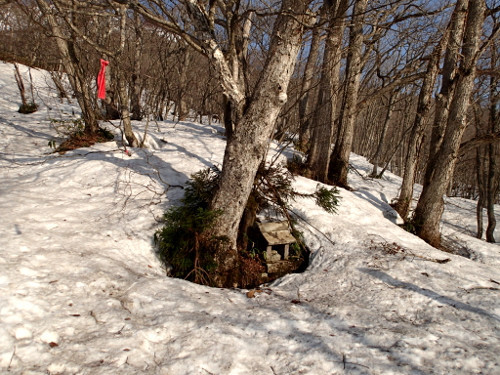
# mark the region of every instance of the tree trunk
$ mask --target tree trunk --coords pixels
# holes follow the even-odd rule
[[[60,99],[62,104],[64,98],[66,98],[69,102],[69,97],[62,81],[62,73],[57,71],[53,71],[51,72],[50,73],[51,77],[58,92],[58,96]]]
[[[79,105],[82,111],[82,115],[85,125],[85,132],[89,134],[95,134],[99,128],[96,113],[96,107],[95,102],[90,91],[90,86],[85,81],[85,77],[78,64],[79,60],[75,52],[73,41],[68,41],[67,35],[63,31],[55,18],[53,11],[45,0],[36,0],[39,8],[47,20],[52,33],[55,38],[62,60],[65,72],[67,73],[70,84],[75,94]]]
[[[456,77],[458,73],[458,63],[460,59],[460,51],[464,32],[469,0],[457,0],[455,8],[450,21],[449,39],[447,44],[444,62],[442,70],[442,82],[440,91],[436,98],[436,106],[434,123],[432,129],[429,157],[429,160],[433,159],[438,151],[443,140],[450,108],[450,104],[452,99],[457,82]],[[424,179],[431,180],[431,176],[426,175]]]
[[[25,92],[25,87],[24,85],[22,76],[20,72],[19,67],[17,63],[14,63],[15,73],[15,78],[20,94],[22,102],[22,106],[27,106],[27,102]]]
[[[439,63],[442,51],[447,43],[447,35],[446,31],[440,42],[434,49],[430,57],[418,99],[417,110],[410,135],[407,154],[405,160],[403,179],[399,195],[395,207],[396,210],[404,220],[407,220],[411,206],[411,202],[413,197],[413,187],[415,180],[420,151],[425,130],[427,118],[431,109],[431,105],[432,95],[439,70]]]
[[[307,8],[307,2],[296,0],[285,0],[282,4],[281,12],[276,20],[270,44],[266,65],[262,73],[254,94],[240,122],[234,125],[234,133],[228,140],[225,152],[220,184],[214,196],[212,209],[222,209],[222,214],[218,219],[213,234],[227,239],[224,246],[221,246],[216,255],[217,266],[215,283],[220,286],[232,286],[238,279],[238,254],[237,245],[238,229],[259,165],[262,161],[269,145],[276,120],[280,110],[287,100],[287,89],[292,74],[302,38],[303,26],[301,22]],[[290,9],[294,10],[293,15],[286,14]]]
[[[453,96],[450,101],[449,114],[442,143],[433,158],[429,160],[426,175],[433,177],[426,180],[415,212],[414,219],[418,235],[433,246],[439,246],[441,242],[439,226],[444,208],[444,196],[455,167],[462,137],[466,127],[466,117],[472,91],[474,87],[474,83],[479,46],[486,7],[484,0],[470,0],[468,6],[467,19],[461,53],[462,57],[459,68],[455,77],[456,83]]]
[[[341,50],[343,36],[345,28],[344,16],[347,10],[348,4],[348,0],[338,0],[331,3],[327,9],[329,18],[329,27],[326,42],[322,68],[322,74],[316,110],[314,116],[311,146],[308,158],[308,165],[313,178],[321,182],[327,182],[330,150],[336,116],[336,112],[340,80]]]
[[[299,149],[304,152],[308,151],[311,134],[311,125],[310,127],[312,113],[311,112],[313,94],[312,86],[316,69],[316,64],[318,59],[320,47],[320,32],[321,30],[318,24],[321,20],[321,18],[319,18],[317,23],[313,29],[311,38],[310,49],[302,80],[301,92],[299,102]]]
[[[142,92],[139,77],[139,67],[141,63],[140,61],[142,53],[142,27],[141,27],[139,15],[136,12],[134,15],[134,29],[136,37],[135,43],[134,56],[134,72],[131,78],[131,109],[132,113],[131,118],[132,120],[141,121],[144,115],[142,110],[141,101],[141,94]]]
[[[349,46],[346,65],[346,85],[343,103],[343,109],[339,125],[335,147],[331,155],[328,174],[328,179],[337,185],[347,187],[348,185],[347,179],[349,159],[353,141],[356,112],[362,67],[363,29],[363,22],[368,0],[356,0],[353,11],[352,21],[352,25],[350,29]]]
[[[496,226],[496,219],[494,210],[495,206],[495,201],[498,197],[498,193],[499,189],[498,184],[498,178],[496,178],[498,172],[496,167],[497,165],[497,157],[495,151],[496,145],[490,144],[488,147],[488,151],[489,167],[487,180],[487,197],[486,204],[488,219],[488,224],[486,230],[486,240],[491,243],[495,243],[494,233]]]
[[[129,107],[129,98],[123,75],[122,73],[118,73],[118,83],[117,81],[118,89],[118,94],[120,102],[120,111],[121,119],[123,124],[124,132],[125,137],[130,147],[139,147],[139,143],[133,132],[131,121],[131,117]]]
[[[496,219],[494,211],[495,200],[498,198],[498,194],[500,190],[499,172],[498,168],[499,146],[495,144],[490,144],[488,147],[488,156],[489,162],[487,180],[487,201],[488,225],[486,231],[486,240],[491,243],[495,243],[494,233],[496,225]],[[497,89],[498,88],[499,78],[492,75],[490,78],[490,85],[489,126],[491,133],[497,133],[500,129],[500,122],[497,109],[498,103],[500,99],[500,94]],[[498,56],[494,46],[492,46],[491,67],[495,70],[496,64],[496,60]]]
[[[478,197],[476,209],[476,215],[477,229],[476,238],[481,239],[484,233],[483,218],[483,210],[485,206],[487,191],[485,179],[485,161],[483,149],[485,147],[478,147],[476,150],[476,172],[477,184],[479,192]]]
[[[391,118],[394,111],[394,102],[397,96],[397,92],[391,92],[389,98],[387,106],[387,110],[382,130],[376,151],[372,159],[373,167],[372,171],[370,176],[374,178],[378,178],[378,166],[379,160],[381,156],[384,143]]]
[[[191,53],[188,46],[182,50],[182,61],[179,67],[179,83],[177,99],[176,106],[178,121],[185,121],[187,118],[189,113],[189,109],[185,99],[185,93],[187,89],[187,71],[190,63],[191,57]]]

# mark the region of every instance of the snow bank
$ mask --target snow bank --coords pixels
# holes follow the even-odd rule
[[[253,298],[247,298],[244,290],[214,289],[167,277],[152,248],[151,238],[165,209],[182,197],[182,187],[190,174],[222,160],[224,143],[215,126],[162,122],[149,127],[150,149],[132,149],[131,157],[124,153],[118,140],[62,154],[49,154],[48,141],[58,136],[49,122],[55,116],[72,116],[73,105],[59,103],[49,88],[44,72],[34,71],[38,94],[44,103],[37,114],[19,115],[12,65],[0,64],[0,330],[0,372],[19,374],[393,374],[498,374],[500,340],[499,247],[468,236],[474,230],[472,201],[450,199],[444,221],[444,231],[472,249],[476,257],[471,260],[439,251],[399,228],[388,204],[396,195],[400,179],[388,173],[380,182],[350,174],[354,192],[343,191],[338,215],[327,214],[307,199],[299,199],[292,205],[313,255],[307,272],[287,276],[267,286]],[[316,182],[298,177],[294,187],[308,193],[316,188]],[[364,174],[371,169],[364,159],[353,155],[352,163]],[[143,134],[145,123],[135,123],[137,134]]]

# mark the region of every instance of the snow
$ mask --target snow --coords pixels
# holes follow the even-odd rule
[[[20,103],[11,65],[0,63],[0,372],[16,374],[433,374],[500,374],[500,246],[475,239],[475,203],[466,199],[448,198],[442,232],[473,252],[472,260],[439,251],[397,226],[398,218],[388,204],[396,197],[401,179],[387,172],[381,181],[363,178],[372,168],[364,158],[354,155],[351,160],[358,172],[349,175],[354,191],[341,190],[342,199],[337,216],[326,213],[305,197],[292,205],[312,254],[310,267],[304,273],[285,276],[247,298],[246,290],[210,288],[167,277],[153,250],[152,237],[164,210],[182,197],[182,187],[192,173],[223,160],[224,140],[217,125],[167,122],[149,123],[147,149],[132,149],[129,157],[119,142],[110,142],[61,154],[50,154],[49,140],[61,141],[49,119],[71,119],[77,110],[74,103],[59,103],[50,87],[48,73],[33,70],[39,112],[25,116],[16,112]],[[298,177],[294,187],[301,192],[314,192],[317,182]],[[146,122],[135,122],[137,134],[143,134]]]

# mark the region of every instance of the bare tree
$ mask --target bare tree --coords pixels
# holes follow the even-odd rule
[[[488,224],[486,230],[486,241],[495,243],[494,232],[496,225],[496,220],[494,210],[495,202],[498,198],[498,194],[500,190],[500,174],[498,160],[500,153],[500,147],[496,144],[492,142],[485,145],[480,145],[476,150],[477,178],[478,182],[479,194],[477,206],[477,215],[478,227],[477,234],[478,238],[482,238],[483,232],[483,208],[487,209]],[[493,74],[488,78],[487,95],[489,100],[487,114],[487,126],[486,133],[493,134],[500,132],[500,122],[497,108],[500,100],[499,85],[500,81],[498,75]],[[493,72],[498,69],[498,52],[494,44],[490,49],[490,67]],[[479,129],[478,122],[482,122],[481,115],[477,116],[476,125]],[[484,131],[478,135],[484,135]]]
[[[403,219],[407,219],[411,205],[411,201],[413,196],[413,187],[416,175],[416,169],[419,159],[422,142],[426,126],[426,122],[431,109],[432,97],[439,69],[439,63],[442,51],[447,42],[448,33],[445,33],[440,41],[433,50],[428,58],[427,69],[420,90],[418,101],[417,110],[409,138],[407,154],[406,154],[403,179],[399,195],[395,204],[395,208]]]
[[[321,39],[321,28],[322,18],[318,16],[316,25],[312,28],[311,35],[311,40],[309,45],[309,53],[303,74],[299,102],[299,149],[302,151],[306,151],[309,147],[311,131],[312,108],[314,101],[314,81],[320,49]]]
[[[346,84],[343,101],[343,106],[340,117],[336,143],[330,159],[328,174],[328,179],[341,186],[348,186],[347,179],[348,165],[354,134],[354,125],[356,117],[356,107],[358,99],[362,67],[363,41],[364,41],[363,26],[368,0],[355,0],[350,30],[348,51],[346,65]]]
[[[332,142],[333,133],[336,122],[336,113],[339,96],[340,88],[341,49],[345,27],[345,16],[349,5],[347,0],[325,1],[325,11],[328,17],[328,28],[323,59],[321,79],[316,109],[313,116],[312,127],[312,136],[310,149],[308,155],[308,164],[312,177],[322,182],[327,182],[327,177],[329,162],[330,147]]]
[[[85,131],[89,134],[95,134],[99,129],[96,112],[96,102],[90,90],[90,86],[80,63],[79,57],[77,56],[74,38],[68,36],[67,30],[65,30],[61,24],[58,11],[45,0],[36,0],[39,9],[46,21],[51,34],[55,39],[62,61],[64,69],[68,76],[71,85],[79,105],[82,111],[82,115],[85,125]],[[32,8],[27,11],[31,12]]]
[[[50,7],[46,0],[40,0],[39,3],[43,2],[48,9],[55,9],[69,28],[72,36],[71,40],[72,44],[79,38],[106,59],[110,61],[114,69],[116,96],[119,102],[119,109],[123,125],[124,136],[131,147],[138,147],[139,143],[133,132],[131,124],[130,99],[127,85],[128,81],[126,75],[128,71],[124,66],[124,54],[127,41],[128,17],[126,4],[118,3],[102,4],[98,2],[84,2],[60,0],[51,0]],[[103,20],[108,28],[104,31],[99,28]],[[104,44],[108,40],[115,42],[110,45]],[[88,19],[87,24],[82,24],[82,19]]]
[[[222,211],[212,234],[216,236],[223,236],[228,239],[216,254],[217,272],[216,285],[231,285],[237,281],[239,265],[237,245],[238,229],[258,168],[266,154],[278,114],[281,108],[287,100],[287,89],[301,44],[304,24],[310,22],[311,16],[307,14],[309,1],[283,0],[279,9],[271,10],[276,16],[273,30],[266,53],[265,65],[253,90],[248,87],[245,77],[248,72],[246,61],[246,51],[240,50],[243,45],[246,17],[250,9],[244,9],[242,2],[205,2],[179,1],[177,10],[169,9],[163,3],[155,2],[155,9],[159,12],[153,13],[153,8],[136,1],[131,2],[133,8],[151,21],[180,36],[196,50],[208,56],[219,76],[221,86],[231,108],[230,114],[231,126],[227,133],[227,143],[221,175],[221,180],[212,203],[213,209]],[[216,33],[216,16],[224,16],[224,21],[217,19],[218,23],[224,26],[225,33]],[[175,14],[181,14],[185,21],[181,23]],[[219,38],[221,34],[226,36],[223,41]]]
[[[376,178],[381,178],[381,173],[379,176],[378,169],[378,165],[380,161],[382,154],[383,147],[386,137],[389,126],[394,110],[394,104],[397,98],[397,91],[390,93],[388,98],[387,109],[386,115],[383,124],[382,129],[378,143],[378,145],[374,155],[372,159],[373,168],[370,176]]]
[[[439,246],[441,242],[439,226],[444,207],[444,197],[453,173],[463,133],[466,127],[466,118],[476,73],[476,64],[479,56],[482,31],[486,8],[484,0],[476,0],[472,1],[458,0],[455,10],[458,19],[465,18],[458,23],[462,25],[453,36],[460,35],[460,39],[448,42],[445,64],[446,68],[449,60],[454,62],[448,66],[453,70],[453,90],[448,90],[443,100],[447,103],[446,110],[448,117],[444,129],[437,134],[433,143],[437,148],[431,151],[422,193],[418,202],[413,219],[420,237],[433,245]],[[435,128],[442,127],[442,121],[438,119]],[[443,78],[443,85],[449,84]],[[445,68],[444,74],[449,74]]]

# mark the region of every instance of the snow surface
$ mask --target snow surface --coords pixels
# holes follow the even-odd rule
[[[401,178],[387,173],[381,181],[363,178],[372,168],[363,157],[352,155],[352,162],[358,172],[349,175],[354,191],[341,190],[342,199],[338,215],[331,215],[318,208],[311,199],[298,199],[294,204],[294,213],[302,218],[301,227],[312,253],[310,266],[305,273],[289,275],[266,286],[252,298],[247,298],[246,290],[209,288],[167,276],[155,255],[151,240],[164,210],[180,198],[188,175],[222,160],[224,141],[217,126],[169,122],[149,123],[148,149],[131,149],[131,156],[126,155],[120,142],[105,143],[59,155],[50,153],[49,140],[61,140],[49,119],[74,119],[75,103],[60,103],[51,89],[47,73],[33,70],[39,112],[29,115],[18,114],[19,98],[11,64],[0,64],[0,372],[16,374],[500,374],[500,247],[471,237],[475,229],[475,202],[462,199],[448,199],[443,228],[445,235],[472,251],[472,259],[441,252],[396,226],[397,217],[388,204],[397,194]],[[314,192],[317,182],[298,177],[294,187],[301,192]],[[134,124],[139,135],[144,131],[145,122]]]

